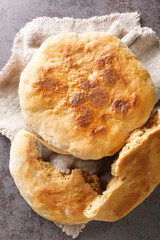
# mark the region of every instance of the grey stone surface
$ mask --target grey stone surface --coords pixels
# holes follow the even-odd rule
[[[65,0],[45,0],[0,0],[0,69],[4,66],[10,55],[11,51],[12,42],[17,31],[29,21],[36,17],[40,16],[61,17],[68,16],[76,18],[87,18],[96,15],[103,15],[116,12],[138,11],[141,15],[142,25],[152,27],[160,37],[160,0],[135,0],[114,0],[110,1],[100,0]],[[66,236],[61,230],[52,223],[40,217],[30,209],[30,208],[20,195],[10,175],[8,167],[9,159],[10,142],[4,137],[0,135],[0,240],[48,240],[50,239],[55,240],[72,239]],[[114,240],[156,240],[160,239],[160,185],[145,201],[126,217],[119,221],[114,223],[94,222],[89,223],[82,234],[77,238],[80,240],[92,240],[97,239],[101,240],[105,239]]]

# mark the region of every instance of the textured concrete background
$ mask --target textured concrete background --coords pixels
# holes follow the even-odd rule
[[[76,18],[87,18],[96,15],[104,15],[110,13],[118,12],[137,11],[141,13],[142,25],[152,27],[160,37],[160,0],[136,0],[114,0],[110,1],[100,0],[65,0],[22,0],[0,0],[0,70],[8,60],[9,57],[13,39],[17,31],[29,21],[36,17],[40,16],[61,17],[68,16]],[[61,230],[52,223],[40,217],[30,209],[30,208],[20,195],[10,175],[8,168],[10,144],[9,140],[2,136],[0,136],[0,240],[48,240],[50,239],[55,240],[72,239],[66,236]],[[131,213],[123,219],[115,223],[93,222],[89,223],[82,234],[77,238],[80,240],[92,240],[97,239],[102,240],[106,239],[113,240],[156,240],[160,239],[160,185],[151,195],[148,199],[147,199]]]

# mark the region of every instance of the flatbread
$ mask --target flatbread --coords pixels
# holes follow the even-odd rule
[[[140,63],[127,47],[116,37],[104,33],[92,32],[83,34],[71,33],[56,35],[47,39],[36,52],[26,67],[21,76],[19,90],[20,102],[24,119],[30,126],[48,145],[52,151],[54,146],[63,153],[70,154],[82,159],[99,159],[103,157],[112,155],[122,148],[126,139],[133,130],[143,125],[148,119],[155,103],[155,91],[148,72],[142,67]]]

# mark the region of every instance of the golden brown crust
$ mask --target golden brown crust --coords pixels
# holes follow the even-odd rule
[[[160,110],[153,117],[147,126],[143,127],[140,129],[134,131],[128,139],[125,146],[120,152],[118,157],[112,165],[112,173],[113,177],[109,183],[105,192],[103,192],[103,195],[98,197],[92,201],[85,211],[86,216],[100,220],[109,221],[114,221],[120,219],[128,213],[143,201],[155,188],[160,182]]]
[[[25,122],[30,131],[32,132],[41,143],[49,149],[52,150],[52,151],[60,154],[69,155],[69,153],[55,147],[51,145],[50,145],[46,142],[45,142],[43,138],[36,133],[30,125],[30,123],[29,125],[25,119],[24,120]]]
[[[98,177],[94,175],[90,175],[81,170],[74,170],[68,175],[56,171],[52,165],[39,159],[34,135],[22,130],[17,134],[11,146],[10,163],[9,167],[14,180],[22,195],[28,203],[37,213],[46,218],[53,221],[65,224],[72,224],[81,223],[93,220],[116,221],[124,216],[144,200],[155,188],[160,182],[160,110],[153,117],[147,126],[134,131],[128,139],[125,145],[112,165],[112,177],[103,194],[100,187]]]
[[[95,175],[90,175],[83,171],[79,169],[72,170],[71,174],[64,174],[57,171],[54,168],[49,162],[45,162],[41,160],[38,156],[38,150],[37,150],[35,137],[31,133],[21,130],[16,136],[12,144],[10,166],[10,171],[14,179],[16,184],[20,191],[22,195],[30,206],[40,215],[52,221],[53,221],[65,224],[76,224],[88,221],[83,212],[86,207],[97,195],[97,193],[101,193],[101,190],[98,177]]]
[[[118,38],[101,33],[92,32],[83,34],[69,33],[54,36],[47,39],[35,54],[25,69],[21,76],[19,91],[20,101],[24,117],[31,126],[49,145],[62,150],[82,159],[99,159],[105,156],[113,155],[116,152],[123,146],[126,139],[133,130],[141,126],[146,122],[155,103],[155,94],[153,86],[148,73],[140,64],[136,58],[130,51]],[[99,117],[103,114],[103,118]]]

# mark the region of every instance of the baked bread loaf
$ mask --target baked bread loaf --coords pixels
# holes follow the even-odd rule
[[[93,220],[115,221],[124,216],[139,204],[153,191],[160,181],[160,111],[158,111],[146,126],[134,131],[128,139],[125,145],[112,165],[111,170],[112,177],[103,194],[100,185],[97,175],[90,175],[83,171],[76,169],[69,174],[63,174],[57,171],[49,162],[45,162],[39,158],[35,139],[34,135],[24,130],[19,131],[13,141],[11,148],[9,168],[16,184],[21,194],[30,206],[40,215],[52,221],[64,224],[74,224],[86,222]]]
[[[43,217],[55,222],[66,224],[76,224],[89,221],[88,220],[83,213],[84,210],[90,202],[98,196],[102,191],[100,187],[99,180],[95,174],[90,176],[85,172],[79,169],[72,170],[71,174],[66,174],[56,171],[54,167],[48,162],[46,162],[39,158],[38,154],[38,150],[36,144],[36,140],[34,135],[24,130],[20,130],[17,134],[12,144],[11,151],[9,168],[11,173],[18,188],[21,194],[29,205],[31,206],[33,210]]]
[[[45,142],[50,149],[60,153],[73,155],[81,159],[99,159],[105,156],[110,156],[114,154],[122,148],[126,139],[133,130],[143,125],[148,119],[155,103],[155,91],[148,72],[144,69],[136,58],[131,52],[117,37],[97,32],[80,34],[74,33],[67,33],[53,36],[48,38],[35,53],[21,75],[19,90],[20,102],[24,119],[30,127],[39,137],[40,141]]]

